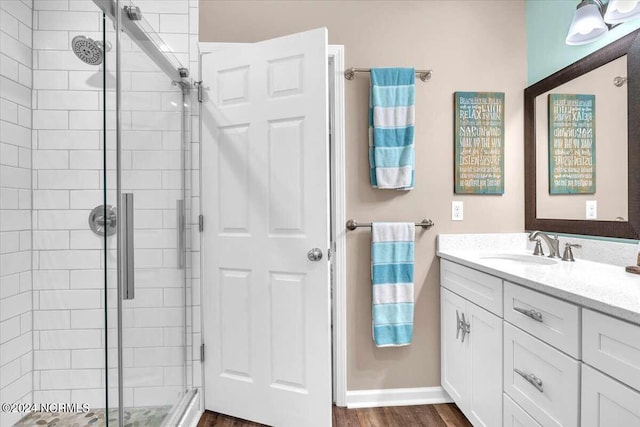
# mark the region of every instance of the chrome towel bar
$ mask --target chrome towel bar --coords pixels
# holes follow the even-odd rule
[[[370,223],[360,223],[353,219],[349,219],[346,223],[346,229],[352,231],[357,228],[362,227],[370,227],[373,225]],[[422,227],[423,230],[427,230],[435,225],[431,219],[424,219],[420,222],[415,224],[416,227]]]

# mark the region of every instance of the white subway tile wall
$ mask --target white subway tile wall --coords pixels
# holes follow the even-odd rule
[[[71,39],[79,34],[101,40],[101,15],[91,0],[4,0],[0,2],[0,371],[0,400],[4,402],[86,402],[95,407],[104,406],[104,348],[106,338],[112,348],[116,340],[115,330],[104,331],[104,242],[87,230],[87,212],[102,201],[103,175],[103,80],[98,68],[80,62],[70,50]],[[125,131],[122,157],[124,185],[136,194],[136,262],[137,298],[125,309],[124,362],[126,370],[125,404],[137,406],[172,403],[187,386],[201,387],[199,296],[200,292],[198,216],[199,210],[199,134],[195,90],[184,101],[180,93],[136,47],[124,42],[122,86],[124,92],[122,121]],[[193,80],[199,80],[198,23],[198,0],[150,1],[137,1],[145,17],[184,64],[188,64]],[[177,269],[175,200],[182,197],[184,184],[187,214],[187,293],[180,288],[186,272]],[[108,143],[115,139],[113,119],[107,121],[107,188],[115,188],[115,153]],[[115,351],[108,352],[111,405],[115,400]],[[115,294],[107,292],[108,317],[115,319]],[[187,379],[183,379],[183,330],[186,323]],[[21,414],[1,413],[0,425],[11,425]],[[106,266],[115,267],[115,242],[110,241]],[[106,98],[107,112],[114,110],[113,91]],[[114,87],[113,72],[107,74],[107,86]],[[186,144],[182,146],[181,129],[185,122]],[[115,275],[109,269],[107,282],[115,284]],[[181,160],[187,169],[184,177],[180,175]],[[184,117],[180,114],[182,101],[185,105]],[[179,151],[186,148],[183,160]]]
[[[11,0],[0,2],[0,379],[0,402],[30,402],[34,399],[32,393],[33,371],[33,330],[31,248],[31,194],[32,182],[31,159],[32,56],[32,1]],[[22,415],[3,411],[0,415],[0,425],[11,425]],[[56,323],[61,324],[62,319],[56,319]]]

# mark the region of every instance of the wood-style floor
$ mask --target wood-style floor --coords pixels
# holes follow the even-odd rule
[[[423,426],[432,427],[471,427],[470,423],[453,403],[433,405],[407,406],[395,407],[352,409],[333,407],[333,427],[419,427]],[[197,427],[263,427],[263,425],[208,411],[203,414]]]

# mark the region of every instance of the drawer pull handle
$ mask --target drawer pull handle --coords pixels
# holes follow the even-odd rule
[[[537,311],[533,309],[526,309],[518,307],[514,307],[514,310],[519,312],[539,322],[543,322],[542,313]]]
[[[527,374],[520,370],[514,368],[514,371],[535,387],[539,392],[543,392],[543,384],[542,380],[532,373],[531,374]]]
[[[457,309],[456,311],[457,323],[456,339],[458,339],[461,330],[462,332],[461,342],[464,342],[465,336],[470,333],[470,323],[466,322],[465,316],[463,312],[461,316],[460,315]]]

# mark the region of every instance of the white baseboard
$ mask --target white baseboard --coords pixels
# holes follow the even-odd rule
[[[348,408],[384,407],[385,406],[400,406],[451,403],[453,401],[445,390],[440,386],[436,387],[414,388],[390,389],[366,390],[346,391],[346,403]]]

